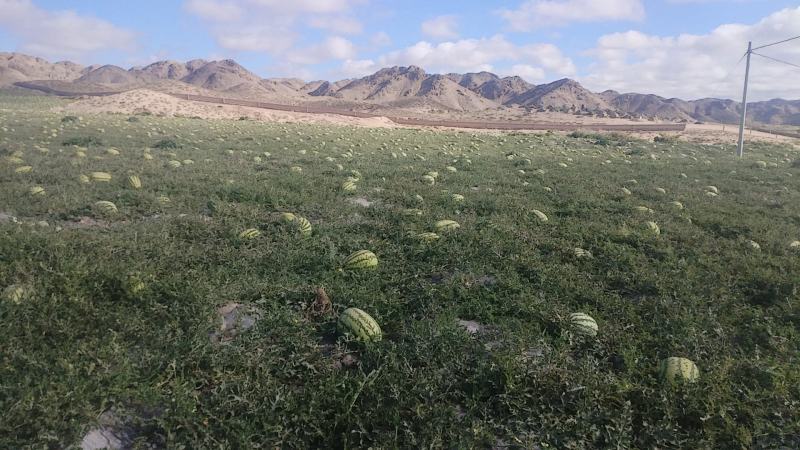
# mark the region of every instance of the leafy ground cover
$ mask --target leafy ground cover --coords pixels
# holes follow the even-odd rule
[[[82,444],[91,433],[112,432],[123,446],[185,448],[424,448],[800,448],[800,242],[800,181],[799,154],[788,147],[752,143],[744,160],[734,159],[732,146],[693,144],[667,139],[647,143],[617,135],[499,134],[401,129],[372,129],[140,116],[102,115],[66,119],[50,109],[61,100],[5,95],[0,102],[0,322],[0,448],[59,448]],[[367,345],[340,338],[335,316],[349,306],[365,310],[381,325],[383,340]],[[695,383],[666,383],[657,376],[660,361],[674,355],[695,361],[701,375]],[[348,255],[366,248],[380,259],[377,270],[340,270]],[[587,313],[599,323],[597,338],[582,336],[569,326],[570,313]],[[333,305],[331,312],[308,309],[323,286]],[[285,211],[307,219],[313,228],[308,236],[281,216]],[[449,232],[435,229],[440,220],[453,220],[461,226]],[[114,202],[116,213],[94,206],[97,201]],[[420,239],[424,232],[436,232],[440,239]],[[141,188],[131,186],[130,175],[139,177]],[[106,183],[92,172],[111,174]]]

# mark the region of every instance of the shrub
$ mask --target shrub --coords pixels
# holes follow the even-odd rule
[[[174,140],[170,139],[163,139],[153,145],[153,148],[162,149],[175,149],[179,148],[179,145]]]
[[[675,135],[659,135],[655,137],[654,136],[653,142],[660,143],[674,143],[678,141],[678,137]]]
[[[102,142],[98,138],[91,136],[80,136],[67,139],[61,143],[64,146],[75,146],[86,147],[94,145],[97,146],[101,146]]]

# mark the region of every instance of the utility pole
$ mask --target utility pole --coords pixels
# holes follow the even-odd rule
[[[747,104],[747,91],[749,74],[750,64],[750,59],[752,51],[752,42],[748,42],[748,49],[746,55],[747,59],[746,64],[746,69],[744,83],[742,104],[741,111],[741,116],[739,130],[739,135],[737,152],[737,156],[742,158],[744,147],[744,131],[746,114]]]

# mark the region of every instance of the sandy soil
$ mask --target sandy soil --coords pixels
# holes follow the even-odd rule
[[[121,114],[133,114],[147,112],[154,115],[196,117],[211,119],[237,119],[244,117],[254,120],[273,122],[312,123],[325,123],[335,125],[351,125],[369,127],[393,127],[398,126],[388,119],[382,117],[374,118],[358,118],[327,114],[311,114],[277,111],[232,105],[221,105],[183,100],[166,94],[145,89],[137,89],[131,91],[104,97],[90,97],[78,100],[62,108],[66,112],[77,114],[116,113]]]
[[[273,122],[316,123],[370,127],[401,127],[385,117],[365,118],[348,117],[331,114],[312,114],[278,111],[232,105],[222,105],[184,100],[163,93],[145,89],[139,89],[104,97],[90,97],[78,100],[62,108],[67,113],[106,113],[133,114],[147,112],[156,115],[194,117],[213,119],[238,119],[243,116],[253,120]],[[533,112],[520,117],[520,111],[503,109],[466,116],[462,113],[452,113],[430,114],[425,117],[435,120],[461,120],[520,121],[544,123],[592,124],[597,123],[629,125],[636,125],[658,123],[651,121],[593,117],[551,112]],[[710,124],[689,124],[683,133],[629,132],[634,136],[649,140],[660,134],[676,134],[683,140],[707,143],[735,143],[738,138],[738,127],[732,125]],[[748,130],[746,136],[747,140],[792,143],[800,150],[800,140],[761,132]],[[407,110],[385,110],[387,114],[405,117],[415,117],[419,111]],[[470,128],[469,132],[482,132]],[[482,130],[491,133],[496,131]]]

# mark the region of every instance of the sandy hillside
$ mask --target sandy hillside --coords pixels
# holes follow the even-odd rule
[[[395,127],[394,123],[385,118],[358,118],[325,114],[310,114],[270,110],[231,105],[221,105],[183,100],[166,94],[145,89],[139,89],[103,97],[92,97],[78,100],[62,108],[65,112],[79,114],[113,113],[122,114],[134,114],[149,113],[155,115],[170,116],[199,117],[207,119],[238,119],[242,117],[269,122],[322,123],[371,127]]]
[[[321,123],[336,125],[349,125],[369,127],[402,127],[385,117],[371,118],[358,118],[328,114],[310,114],[271,110],[231,105],[223,105],[183,100],[164,93],[145,89],[138,89],[123,93],[104,97],[92,97],[78,100],[62,108],[64,112],[75,114],[96,114],[101,113],[134,114],[147,113],[164,116],[198,117],[206,119],[238,119],[242,117],[268,122]],[[697,125],[689,124],[684,132],[676,133],[641,132],[627,132],[632,136],[648,140],[662,134],[677,135],[680,139],[694,142],[713,143],[736,143],[738,128],[734,126],[714,124]],[[586,124],[607,123],[621,125],[639,125],[650,121],[636,121],[617,118],[601,118],[551,112],[529,114],[525,119],[532,122],[561,124],[565,123]],[[793,143],[800,150],[800,140],[766,133],[748,130],[746,139],[771,142]],[[452,120],[475,120],[469,116],[455,113],[429,118]],[[502,133],[494,130],[480,130],[468,129],[469,132],[493,133]],[[503,114],[499,114],[491,120],[509,120]]]

